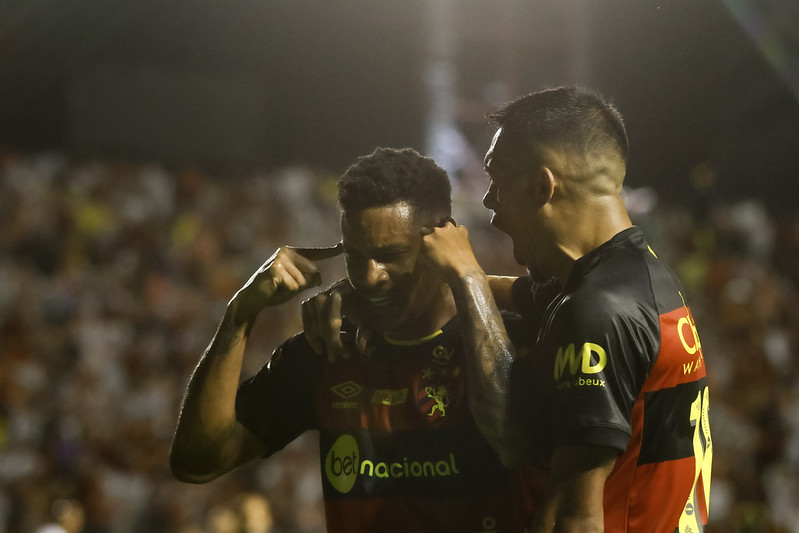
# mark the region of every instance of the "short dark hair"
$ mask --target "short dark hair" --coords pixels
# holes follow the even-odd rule
[[[498,127],[502,127],[503,133],[528,150],[538,145],[560,146],[582,153],[586,153],[597,150],[617,152],[626,165],[628,157],[629,143],[623,119],[620,113],[608,99],[597,93],[581,87],[558,87],[525,95],[506,104],[488,116],[489,120]]]
[[[416,210],[435,214],[442,217],[451,215],[451,186],[447,173],[430,158],[423,156],[411,148],[401,149],[378,147],[369,155],[359,157],[345,172],[338,181],[338,199],[341,209],[345,211],[360,210],[371,207],[390,205],[402,201],[406,202]]]

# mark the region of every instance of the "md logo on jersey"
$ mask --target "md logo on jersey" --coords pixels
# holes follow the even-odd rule
[[[586,386],[592,386],[605,387],[605,379],[590,377],[603,371],[607,364],[607,352],[599,345],[594,343],[586,342],[577,350],[572,342],[565,348],[558,348],[554,364],[554,378],[558,383],[558,388],[566,388]]]

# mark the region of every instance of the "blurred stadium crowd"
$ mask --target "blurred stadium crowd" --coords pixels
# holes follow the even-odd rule
[[[334,174],[301,167],[224,179],[191,169],[176,171],[157,165],[104,160],[75,161],[62,154],[0,152],[0,533],[132,533],[323,532],[324,521],[315,435],[309,433],[272,458],[203,486],[183,485],[170,478],[167,455],[181,397],[190,373],[211,337],[229,297],[280,244],[327,245],[338,241]],[[635,215],[657,253],[668,260],[684,281],[699,329],[711,380],[711,424],[715,443],[710,530],[718,532],[799,532],[799,295],[799,212],[777,216],[755,201],[707,206],[703,211],[663,206]],[[455,198],[456,219],[467,226],[487,272],[518,273],[507,244],[490,225],[476,191],[464,186]],[[244,373],[250,375],[266,362],[276,343],[301,329],[299,305],[264,312],[254,330]],[[322,266],[326,284],[344,276],[343,261],[334,258]]]

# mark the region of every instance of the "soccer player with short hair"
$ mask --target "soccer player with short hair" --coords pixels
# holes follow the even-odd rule
[[[627,134],[620,113],[600,95],[582,88],[562,87],[529,94],[506,105],[491,117],[498,127],[484,160],[490,183],[483,205],[494,212],[491,224],[512,237],[514,257],[532,276],[508,281],[501,296],[525,316],[537,335],[526,351],[519,350],[517,361],[529,368],[520,381],[512,380],[505,354],[496,345],[508,345],[500,317],[486,301],[491,301],[489,281],[474,258],[465,228],[447,224],[425,237],[425,258],[440,269],[455,293],[461,325],[470,352],[487,374],[495,374],[495,405],[513,407],[496,410],[490,420],[513,437],[498,441],[528,464],[549,468],[549,485],[540,511],[530,530],[535,533],[607,531],[611,532],[684,533],[701,531],[707,519],[713,446],[708,421],[709,395],[703,354],[696,327],[679,281],[629,218],[621,197],[628,152]],[[508,431],[516,422],[526,439]]]

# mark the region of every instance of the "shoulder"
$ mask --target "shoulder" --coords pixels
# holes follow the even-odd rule
[[[674,273],[666,262],[661,259],[649,245],[638,228],[634,228],[622,234],[592,255],[581,267],[580,275],[571,292],[571,305],[584,309],[595,306],[611,316],[617,315],[634,316],[656,316],[684,305],[682,286]]]
[[[539,318],[545,313],[546,309],[551,302],[557,298],[561,291],[560,286],[554,278],[544,282],[536,281],[530,276],[523,276],[518,278],[512,285],[511,292],[513,307],[518,313],[527,318]]]
[[[308,342],[303,333],[299,333],[282,342],[273,352],[269,364],[270,369],[274,371],[283,369],[287,370],[294,369],[301,372],[323,366],[324,362],[323,357],[315,353],[315,352]]]
[[[324,372],[325,362],[323,358],[315,353],[300,332],[282,343],[273,352],[270,359],[258,372],[242,382],[239,388],[237,403],[252,396],[262,399],[255,403],[263,403],[263,398],[270,397],[288,397],[300,394],[307,395],[309,390],[316,385]]]
[[[652,282],[647,259],[643,252],[635,248],[625,247],[617,247],[609,250],[595,260],[590,269],[580,273],[579,278],[570,284],[558,306],[556,313],[558,320],[567,323],[572,328],[592,330],[605,333],[615,330],[632,328],[641,325],[648,327],[657,322],[658,310],[652,287]]]

